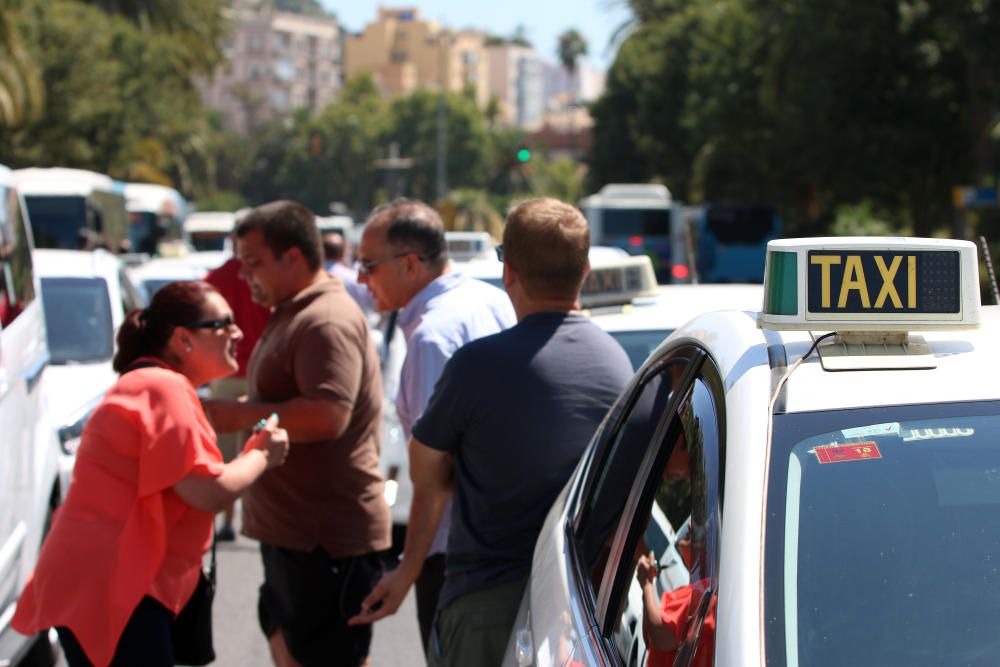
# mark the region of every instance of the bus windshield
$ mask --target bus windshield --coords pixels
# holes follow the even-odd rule
[[[637,236],[658,236],[669,237],[670,227],[670,213],[668,209],[630,208],[605,208],[601,211],[603,239],[597,242],[602,243],[614,237]]]
[[[86,199],[80,196],[25,196],[36,248],[77,249],[80,245],[79,231],[88,227]]]
[[[995,664],[1000,648],[1000,597],[994,594],[1000,584],[1000,402],[973,402],[775,415],[765,543],[765,639],[768,665],[852,665],[862,655],[866,664],[916,666]]]

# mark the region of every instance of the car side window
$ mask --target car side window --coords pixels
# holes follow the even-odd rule
[[[667,364],[647,379],[640,387],[628,411],[620,420],[618,426],[605,435],[603,458],[597,461],[591,482],[582,500],[575,540],[578,557],[590,580],[590,589],[595,600],[609,556],[616,525],[623,511],[636,472],[646,452],[647,445],[662,417],[677,375],[681,372],[680,364]]]
[[[7,327],[33,300],[35,296],[31,251],[19,200],[16,189],[0,187],[0,326]]]
[[[645,476],[631,481],[643,490],[633,512],[622,516],[616,529],[616,538],[622,545],[617,562],[607,564],[616,574],[605,577],[600,597],[607,598],[606,619],[598,619],[609,646],[617,652],[622,664],[646,665],[650,655],[655,656],[650,664],[688,665],[697,655],[697,664],[711,665],[714,652],[715,601],[717,593],[718,547],[720,528],[720,463],[719,416],[710,388],[702,378],[696,379],[667,425],[662,444]]]

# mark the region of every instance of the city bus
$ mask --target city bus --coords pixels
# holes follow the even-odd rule
[[[608,184],[597,193],[580,199],[579,206],[586,217],[591,231],[591,243],[595,245],[619,247],[634,255],[646,255],[651,258],[658,283],[669,283],[672,262],[671,247],[671,222],[677,210],[667,186],[658,184]]]
[[[671,230],[671,283],[763,283],[766,248],[769,241],[780,238],[782,234],[782,220],[771,207],[739,204],[710,203],[698,206],[682,207],[673,218]]]
[[[23,196],[28,210],[36,248],[85,249],[101,246],[116,250],[127,236],[127,218],[125,206],[124,184],[103,174],[84,170],[64,168],[28,168],[13,171],[13,180]]]
[[[579,205],[589,223],[592,244],[624,248],[629,254],[650,256],[659,283],[762,283],[767,242],[781,237],[783,225],[780,218],[771,207],[731,203],[713,203],[687,205],[674,201],[666,186],[655,184],[611,184],[603,187],[599,193],[583,198]]]

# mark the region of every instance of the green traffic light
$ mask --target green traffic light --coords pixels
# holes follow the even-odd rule
[[[530,149],[526,148],[520,148],[517,153],[517,157],[520,162],[528,162],[531,158],[531,153]]]

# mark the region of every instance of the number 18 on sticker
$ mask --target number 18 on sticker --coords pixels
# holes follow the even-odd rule
[[[871,441],[839,445],[830,445],[817,447],[813,450],[820,464],[875,459],[882,458],[876,442]]]

